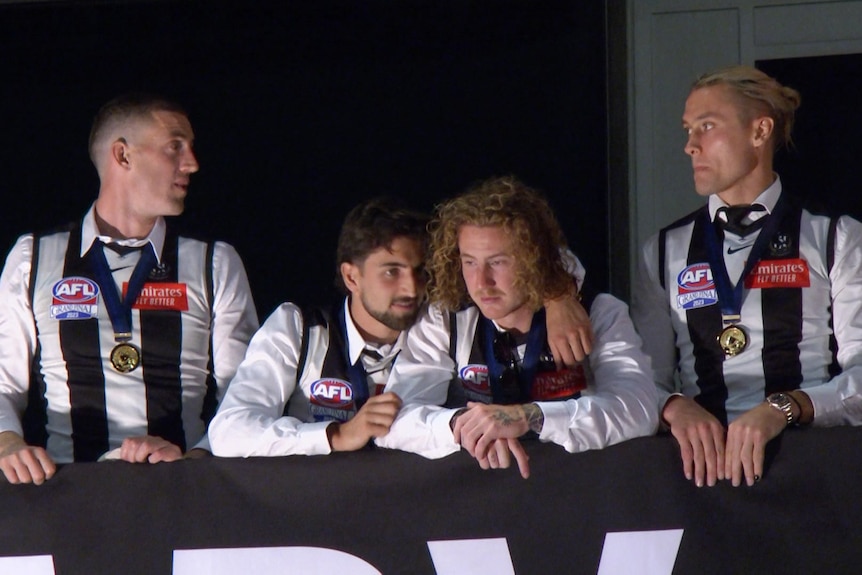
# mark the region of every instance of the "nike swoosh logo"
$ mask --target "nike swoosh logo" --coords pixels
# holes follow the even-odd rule
[[[112,273],[125,269],[127,269],[132,267],[134,266],[129,265],[127,266],[123,266],[115,268],[111,268],[109,271]]]
[[[727,251],[727,255],[731,255],[745,249],[749,248],[754,244],[750,244],[736,248],[729,247]]]

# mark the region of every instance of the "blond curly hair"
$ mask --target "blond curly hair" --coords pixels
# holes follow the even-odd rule
[[[512,176],[485,180],[457,197],[436,206],[436,215],[429,226],[431,237],[429,271],[430,275],[429,300],[447,310],[455,311],[471,303],[462,274],[458,241],[460,229],[465,225],[486,226],[499,226],[511,237],[516,265],[515,287],[525,295],[528,304],[536,310],[542,306],[545,299],[575,293],[575,285],[564,264],[562,252],[566,246],[565,237],[546,199],[538,192],[530,188]]]

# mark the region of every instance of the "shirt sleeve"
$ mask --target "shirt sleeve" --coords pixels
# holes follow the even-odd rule
[[[301,311],[294,304],[286,303],[276,309],[254,336],[218,411],[209,426],[209,438],[214,455],[228,457],[268,456],[329,454],[331,450],[325,428],[333,422],[305,423],[295,417],[283,416],[284,409],[293,394],[297,392],[296,381],[303,328]]]
[[[257,316],[246,271],[239,255],[231,245],[223,242],[215,242],[212,266],[213,280],[212,339],[213,370],[217,388],[217,401],[221,401],[229,384],[245,354],[249,341],[259,325]],[[206,433],[194,447],[211,451]]]
[[[589,357],[589,367],[593,374],[592,385],[578,398],[560,402],[537,402],[545,418],[540,440],[556,442],[570,452],[598,449],[630,439],[655,433],[658,423],[657,396],[656,389],[650,377],[650,361],[641,348],[641,342],[628,315],[627,306],[612,296],[603,293],[594,300],[591,310],[591,318],[596,336],[596,345]]]
[[[403,406],[387,435],[374,439],[379,447],[398,449],[415,453],[431,459],[443,457],[459,450],[461,446],[455,442],[448,422],[457,410],[440,407],[445,404],[450,381],[454,378],[456,365],[449,355],[450,340],[448,314],[432,305],[408,332],[405,346],[396,361],[387,386],[387,391],[394,391],[402,400]]]
[[[831,287],[833,328],[838,347],[838,361],[842,369],[841,373],[825,383],[813,387],[803,386],[803,390],[811,399],[814,409],[813,425],[830,426],[845,424],[862,426],[862,224],[856,220],[848,217],[841,217],[836,230],[835,259],[830,273]]]
[[[677,371],[677,354],[674,331],[667,292],[661,285],[659,276],[665,272],[658,269],[658,247],[659,236],[655,235],[646,242],[639,263],[638,277],[642,280],[633,288],[632,305],[632,318],[637,331],[643,339],[642,349],[651,360],[653,378],[657,391],[657,404],[660,413],[668,398],[677,392],[675,376]]]
[[[33,241],[33,235],[26,235],[19,238],[7,257],[0,281],[0,432],[11,431],[22,436],[21,415],[26,407],[30,375],[30,367],[36,345],[36,329],[29,294],[29,288]]]

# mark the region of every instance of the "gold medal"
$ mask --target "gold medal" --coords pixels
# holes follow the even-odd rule
[[[120,343],[113,348],[110,355],[111,365],[119,372],[124,373],[128,373],[136,369],[140,363],[141,355],[137,347],[129,343]]]
[[[724,328],[717,338],[717,341],[727,357],[733,357],[744,351],[748,343],[748,337],[742,326],[735,324]]]

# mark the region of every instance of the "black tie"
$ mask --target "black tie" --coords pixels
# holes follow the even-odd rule
[[[378,362],[382,360],[383,356],[376,350],[368,348],[364,348],[361,354],[366,356],[372,359],[373,361]]]
[[[145,246],[126,246],[118,244],[114,242],[109,242],[111,243],[104,244],[106,248],[110,249],[116,253],[121,256],[125,256],[135,251],[140,251]]]
[[[744,224],[743,220],[753,212],[759,212],[766,211],[766,208],[758,204],[752,205],[742,205],[720,208],[715,219],[715,223],[722,229],[743,237],[754,231],[760,229],[763,225],[766,218],[762,217],[749,224]],[[719,216],[722,212],[726,215],[727,221]]]

